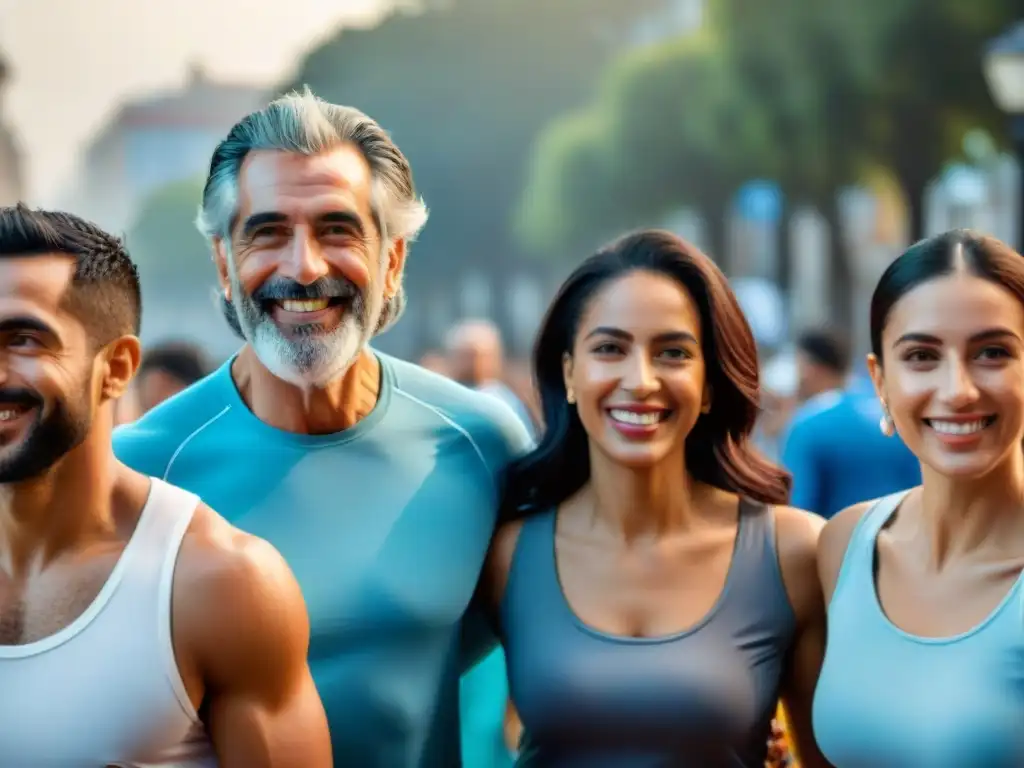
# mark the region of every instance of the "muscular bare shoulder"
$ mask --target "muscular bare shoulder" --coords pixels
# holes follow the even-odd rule
[[[175,574],[174,619],[186,634],[189,649],[195,653],[205,685],[231,685],[234,681],[249,675],[253,681],[285,679],[289,677],[282,668],[305,664],[309,633],[309,621],[301,591],[287,564],[276,550],[263,540],[239,531],[206,506],[200,504],[183,542]],[[263,673],[253,676],[253,671],[263,669]]]
[[[824,519],[808,511],[786,506],[776,506],[774,512],[778,558],[784,587],[799,624],[812,619],[820,613],[822,601],[817,572],[817,551],[819,538],[825,523]]]
[[[825,526],[818,544],[818,573],[826,604],[830,602],[835,588],[841,566],[854,530],[865,513],[875,504],[875,499],[847,507],[831,518]]]

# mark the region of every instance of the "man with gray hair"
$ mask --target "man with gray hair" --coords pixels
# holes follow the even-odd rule
[[[405,157],[378,124],[359,111],[320,100],[307,91],[286,96],[242,119],[214,151],[198,223],[213,248],[226,319],[246,344],[222,368],[116,433],[115,450],[127,465],[199,493],[234,524],[273,543],[289,562],[304,592],[311,619],[310,665],[328,716],[337,764],[373,768],[448,768],[459,765],[458,674],[489,649],[464,621],[496,520],[504,466],[530,443],[522,424],[505,405],[423,369],[370,350],[368,342],[400,317],[403,304],[402,277],[408,247],[428,218]]]

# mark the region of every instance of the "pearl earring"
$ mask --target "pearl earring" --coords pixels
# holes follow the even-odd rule
[[[879,425],[880,430],[885,437],[892,437],[896,433],[895,426],[886,406],[883,405],[883,414],[880,420]]]

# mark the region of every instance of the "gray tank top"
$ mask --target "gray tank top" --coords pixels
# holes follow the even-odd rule
[[[794,637],[795,619],[784,588],[775,548],[774,519],[768,507],[742,502],[734,555],[721,596],[705,617],[685,632],[654,638],[632,638],[607,634],[586,625],[572,612],[559,583],[555,558],[555,512],[548,512],[526,519],[519,537],[500,611],[511,695],[525,728],[518,765],[522,768],[763,768],[770,725],[776,707],[783,661]]]

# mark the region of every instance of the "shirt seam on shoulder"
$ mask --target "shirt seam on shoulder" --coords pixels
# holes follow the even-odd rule
[[[208,427],[230,411],[232,405],[227,405],[212,417],[208,419],[184,438],[172,453],[167,463],[161,479],[168,482],[170,473],[175,462],[189,443]]]
[[[454,429],[467,440],[490,478],[496,494],[498,491],[498,486],[491,468],[481,448],[467,429],[458,423],[440,409],[416,397],[396,386],[395,393],[433,413]]]

